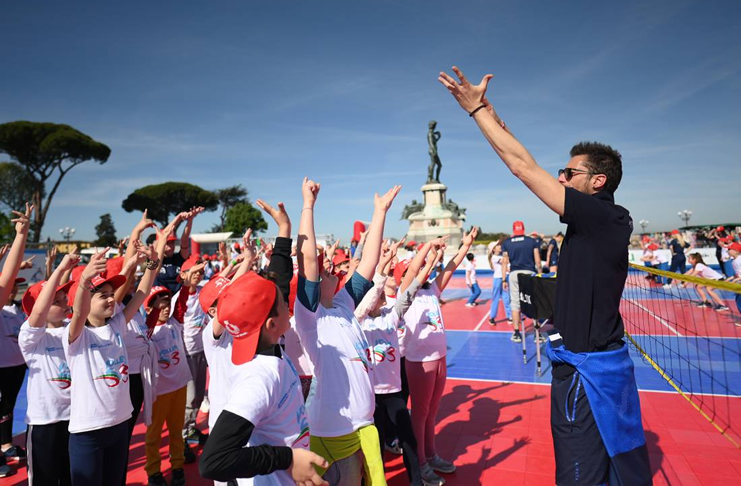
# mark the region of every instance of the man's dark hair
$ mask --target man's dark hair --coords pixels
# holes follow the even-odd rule
[[[603,188],[604,190],[613,193],[617,190],[622,178],[622,167],[621,154],[610,146],[595,142],[581,142],[572,147],[570,152],[570,156],[587,155],[587,159],[583,164],[596,174],[603,174],[608,178]]]

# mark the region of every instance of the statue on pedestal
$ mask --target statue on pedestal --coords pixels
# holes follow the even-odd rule
[[[436,121],[433,120],[429,122],[429,129],[427,137],[429,148],[429,153],[431,161],[428,171],[428,178],[427,183],[440,183],[440,173],[442,165],[437,150],[437,141],[441,138],[441,134],[439,131],[435,131],[436,125]]]

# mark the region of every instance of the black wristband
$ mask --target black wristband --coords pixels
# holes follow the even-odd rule
[[[482,109],[483,108],[487,107],[485,106],[487,105],[483,104],[481,105],[469,113],[469,117],[473,117],[475,113]]]

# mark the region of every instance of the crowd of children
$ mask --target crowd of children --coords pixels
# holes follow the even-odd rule
[[[278,237],[272,246],[258,248],[248,230],[236,253],[215,265],[190,252],[189,229],[202,208],[179,214],[161,230],[144,214],[131,233],[122,256],[106,259],[107,247],[82,265],[76,248],[64,256],[58,266],[47,265],[47,279],[29,286],[19,307],[14,305],[33,206],[15,214],[16,238],[7,249],[0,281],[0,297],[10,304],[3,309],[0,372],[2,459],[0,477],[13,473],[4,459],[26,460],[29,484],[86,485],[126,484],[130,443],[139,415],[146,426],[144,466],[150,485],[168,485],[161,469],[163,428],[168,427],[172,486],[187,484],[183,465],[196,459],[190,444],[203,444],[199,473],[217,484],[358,484],[385,485],[383,450],[391,442],[402,456],[411,485],[442,485],[456,466],[437,454],[434,431],[436,416],[446,381],[446,337],[439,296],[466,257],[478,231],[474,227],[448,264],[440,267],[447,242],[443,237],[421,245],[405,260],[396,255],[402,242],[383,238],[386,215],[400,189],[398,185],[374,200],[372,221],[352,252],[317,246],[314,230],[314,211],[321,185],[305,178],[302,185],[303,204],[296,244],[291,240],[291,222],[282,203],[274,207],[262,200],[256,202],[278,225]],[[26,449],[12,441],[13,408],[28,369]],[[196,418],[207,389],[209,402],[208,435],[196,429]],[[213,271],[204,285],[207,266]],[[185,222],[180,239],[175,232]]]

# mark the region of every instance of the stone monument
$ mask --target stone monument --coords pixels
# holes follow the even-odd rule
[[[423,202],[420,203],[413,199],[411,204],[404,207],[401,219],[407,219],[410,225],[407,235],[407,241],[425,242],[440,236],[450,236],[449,247],[456,249],[462,240],[463,230],[463,223],[466,219],[465,208],[461,208],[451,200],[446,198],[447,186],[440,182],[440,173],[442,164],[438,154],[437,143],[441,137],[441,133],[435,130],[437,121],[429,121],[429,129],[427,137],[430,159],[427,181],[421,188],[423,195]]]

